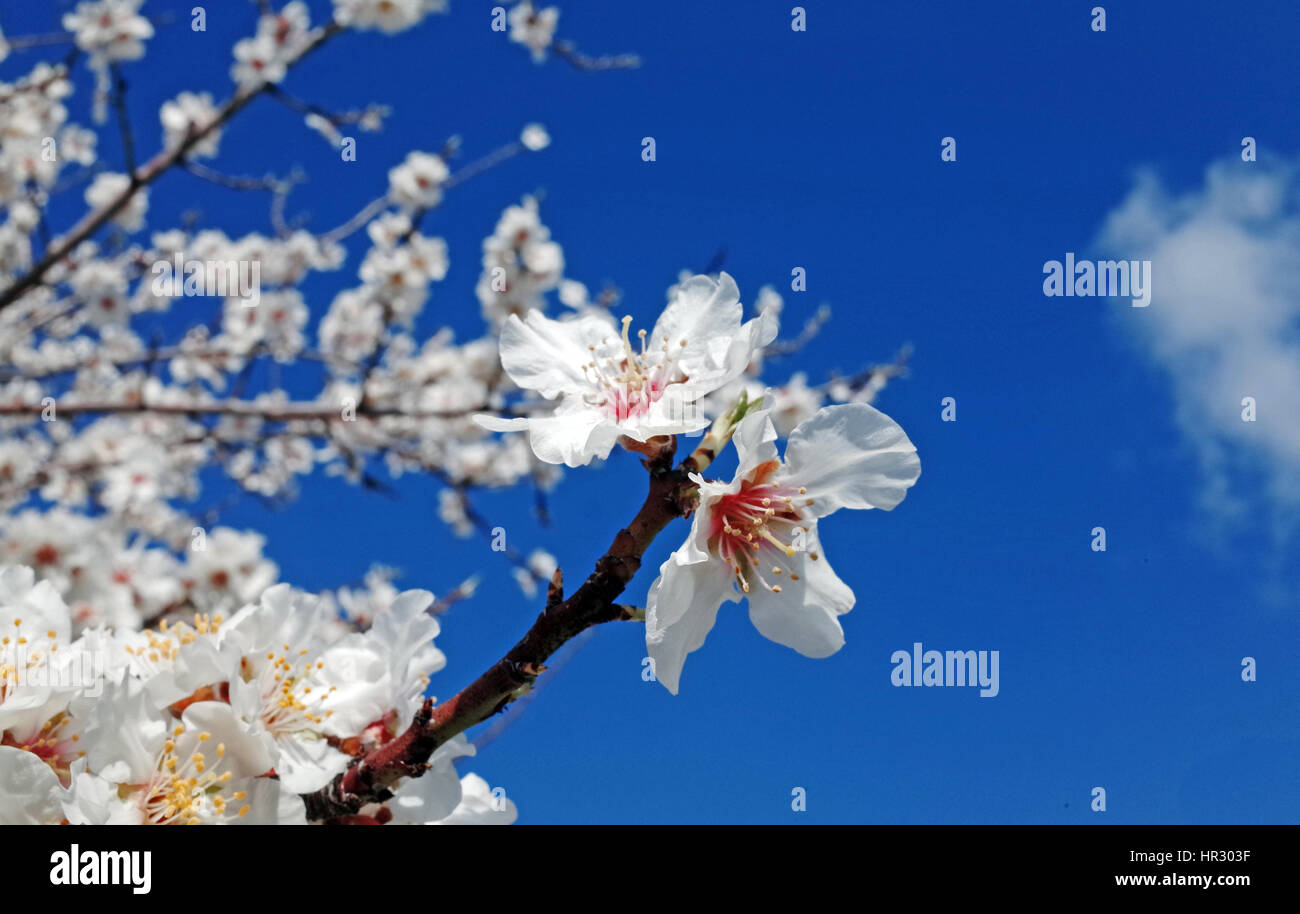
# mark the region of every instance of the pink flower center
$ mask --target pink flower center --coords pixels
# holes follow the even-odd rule
[[[629,338],[631,317],[624,317],[622,324],[622,351],[611,357],[600,359],[595,357],[596,345],[589,346],[593,359],[581,366],[584,374],[596,389],[596,393],[585,398],[586,402],[603,410],[608,417],[619,423],[646,415],[652,405],[661,400],[668,386],[688,380],[673,363],[671,341],[666,335],[658,347],[647,348],[647,333],[639,330],[639,352],[634,348]],[[677,345],[685,348],[687,340],[683,339]]]
[[[766,567],[772,575],[785,576],[794,581],[800,580],[798,573],[791,571],[787,560],[807,548],[807,534],[812,522],[803,516],[803,507],[812,503],[812,499],[800,498],[807,490],[787,484],[768,482],[780,463],[774,459],[759,465],[742,480],[739,491],[719,497],[711,506],[708,531],[708,550],[729,565],[742,591],[748,593],[754,582],[775,593],[782,593],[782,585],[770,583],[762,575]],[[810,556],[814,561],[819,558],[814,551]]]

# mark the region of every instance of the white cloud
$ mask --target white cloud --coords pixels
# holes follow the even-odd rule
[[[1148,309],[1125,309],[1124,322],[1135,331],[1139,346],[1169,375],[1177,408],[1177,421],[1197,453],[1205,478],[1204,503],[1221,519],[1257,526],[1267,523],[1282,537],[1291,531],[1300,512],[1300,169],[1292,163],[1247,163],[1235,158],[1210,165],[1202,187],[1180,194],[1170,192],[1153,172],[1141,172],[1127,198],[1110,213],[1096,244],[1113,257],[1152,260],[1152,300]],[[1242,398],[1253,397],[1257,404],[1257,421],[1244,422]]]

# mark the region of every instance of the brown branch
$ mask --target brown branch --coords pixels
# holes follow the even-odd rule
[[[329,406],[311,402],[293,402],[276,405],[237,400],[197,403],[170,402],[158,403],[141,400],[60,402],[56,399],[56,415],[147,413],[178,415],[228,415],[254,417],[275,422],[312,420],[336,422],[354,421],[343,418],[341,406]],[[354,409],[356,417],[454,418],[467,416],[475,412],[475,408],[452,410],[424,410],[418,411],[372,407],[362,404]],[[0,403],[0,415],[40,415],[44,408],[40,403],[11,403]]]
[[[548,585],[546,598],[545,611],[549,612],[553,610],[563,602],[563,579],[562,570],[557,567]]]
[[[579,70],[590,71],[600,71],[614,69],[634,69],[640,67],[641,61],[637,54],[608,55],[599,57],[592,57],[579,52],[571,42],[557,40],[553,42],[552,49],[556,56],[564,60]]]
[[[117,64],[112,64],[113,88],[111,103],[117,116],[125,170],[129,176],[134,176],[136,169],[135,139],[131,128],[126,96],[127,88],[126,80]]]
[[[60,80],[67,78],[68,74],[68,67],[65,63],[54,67],[45,78],[38,82],[29,82],[24,79],[16,82],[11,90],[0,95],[0,105],[6,105],[20,94],[31,91],[42,92]]]
[[[303,796],[311,821],[355,815],[365,804],[387,800],[401,777],[421,775],[432,752],[451,738],[497,713],[532,688],[546,661],[567,642],[597,624],[631,617],[630,608],[614,603],[640,567],[642,555],[657,535],[673,520],[689,512],[691,483],[687,474],[704,469],[708,462],[699,449],[677,467],[672,467],[676,441],[668,437],[655,455],[644,462],[649,473],[649,493],[634,519],[616,535],[607,552],[596,562],[594,572],[568,599],[557,601],[563,581],[557,573],[548,592],[547,607],[520,641],[506,655],[451,699],[436,707],[427,700],[406,730],[355,761],[323,789]]]
[[[547,669],[547,676],[540,678],[533,689],[512,704],[501,714],[495,717],[490,725],[484,728],[472,741],[478,753],[490,745],[510,728],[543,693],[546,687],[555,681],[561,671],[596,633],[596,629],[589,628],[568,642],[552,657]]]

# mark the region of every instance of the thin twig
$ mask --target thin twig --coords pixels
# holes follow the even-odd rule
[[[25,274],[0,293],[0,309],[10,306],[31,289],[41,283],[48,272],[82,243],[126,207],[137,191],[157,180],[163,173],[184,160],[195,145],[230,119],[256,97],[268,90],[269,82],[241,88],[224,104],[213,119],[198,129],[190,132],[174,149],[162,151],[133,174],[133,182],[106,205],[85,215],[64,237],[63,241],[45,253],[44,257]],[[331,21],[305,44],[301,52],[289,65],[294,65],[343,29],[341,25]]]
[[[555,41],[552,46],[556,55],[578,69],[586,71],[600,71],[614,69],[634,69],[641,66],[640,56],[633,54],[627,54],[592,57],[585,55],[578,51],[570,41]]]
[[[133,184],[136,179],[136,165],[135,142],[130,123],[126,99],[127,84],[118,64],[112,64],[111,69],[114,85],[111,104],[116,113],[122,146],[125,169]]]

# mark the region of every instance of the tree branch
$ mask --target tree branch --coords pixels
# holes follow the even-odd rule
[[[304,796],[309,819],[321,820],[354,815],[366,804],[386,800],[402,777],[420,775],[431,753],[454,736],[496,714],[530,690],[547,661],[561,646],[594,625],[632,617],[631,608],[614,603],[640,567],[643,552],[671,521],[689,513],[689,491],[695,488],[688,475],[706,468],[708,460],[699,449],[674,469],[675,438],[665,439],[656,454],[645,461],[649,476],[649,492],[637,515],[617,535],[586,581],[567,599],[557,602],[562,582],[558,573],[548,591],[547,606],[521,640],[501,659],[455,696],[437,707],[427,700],[406,730],[360,758],[324,788]]]
[[[44,257],[25,274],[0,293],[0,309],[8,307],[31,289],[41,283],[46,273],[124,208],[139,189],[150,184],[172,167],[183,161],[193,147],[209,134],[229,120],[256,97],[269,89],[270,82],[239,89],[223,106],[212,120],[199,129],[192,131],[173,149],[160,152],[131,175],[131,183],[104,207],[86,214],[56,246],[46,252]],[[330,22],[316,33],[290,65],[295,64],[343,29],[338,23]]]
[[[55,399],[56,414],[69,415],[143,413],[198,416],[203,415],[225,415],[254,417],[274,422],[314,420],[332,422],[353,421],[342,416],[343,408],[314,402],[291,402],[280,404],[265,404],[243,400],[231,400],[208,402],[152,402],[140,399],[128,399],[117,401],[77,401],[63,403]],[[476,408],[449,410],[409,410],[373,407],[360,403],[354,410],[356,417],[455,418],[471,415]],[[10,403],[0,403],[0,416],[15,415],[40,415],[44,408],[40,403]]]

